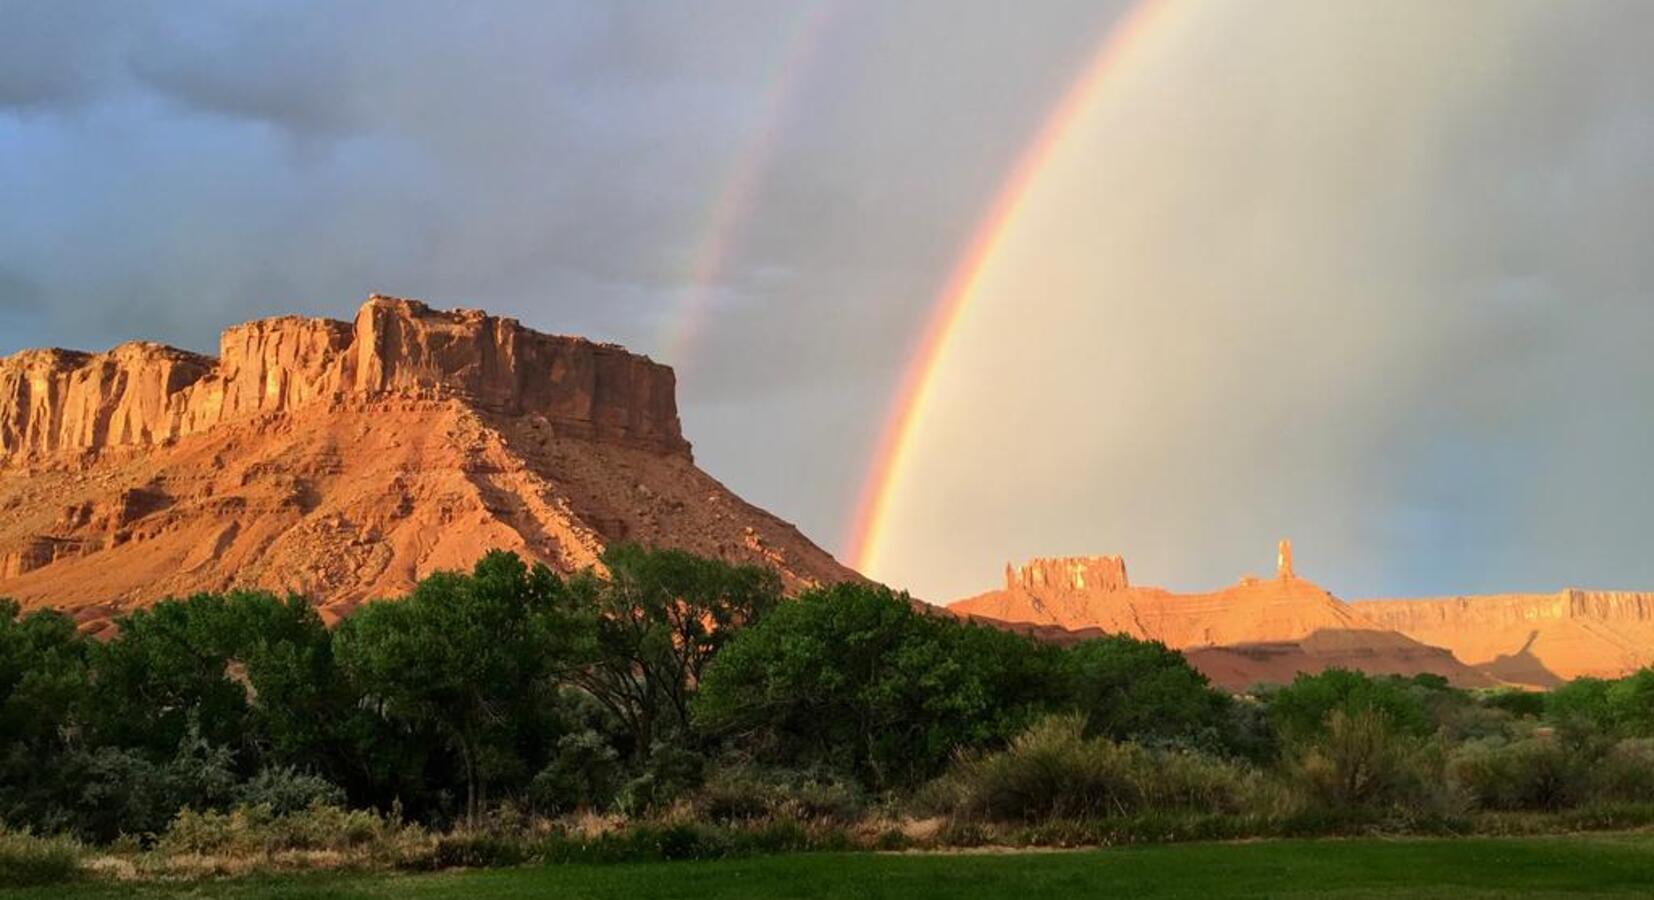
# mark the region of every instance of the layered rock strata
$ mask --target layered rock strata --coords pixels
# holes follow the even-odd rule
[[[396,595],[435,569],[466,567],[488,549],[509,549],[567,572],[590,566],[609,543],[631,541],[774,567],[791,590],[856,577],[787,523],[742,501],[695,465],[678,421],[672,369],[614,346],[537,333],[511,320],[469,311],[439,312],[416,301],[374,296],[351,322],[288,317],[254,322],[225,331],[218,359],[136,342],[98,355],[59,350],[25,351],[0,361],[0,596],[69,609],[93,628],[115,613],[170,595],[247,586],[303,593],[336,617],[368,597]]]
[[[419,302],[375,295],[351,322],[287,317],[250,322],[224,331],[218,360],[151,343],[128,343],[100,355],[64,350],[26,351],[0,360],[0,465],[62,452],[155,446],[256,415],[288,412],[322,402],[343,402],[389,395],[453,398],[494,413],[541,416],[564,435],[614,441],[688,455],[675,407],[675,383],[671,369],[615,346],[531,331],[516,321],[472,311],[438,312]]]
[[[1448,648],[1463,661],[1506,680],[1545,688],[1581,676],[1613,678],[1654,664],[1654,593],[1568,589],[1554,593],[1514,594],[1358,601],[1355,605],[1368,619],[1417,639]]]
[[[1118,557],[1038,559],[1008,571],[1006,588],[953,602],[948,608],[956,614],[1027,630],[1049,639],[1072,641],[1109,632],[1162,642],[1181,651],[1216,683],[1238,690],[1261,682],[1289,682],[1298,672],[1314,672],[1338,665],[1383,674],[1437,674],[1465,687],[1493,684],[1494,679],[1460,662],[1448,651],[1414,639],[1362,614],[1360,610],[1293,572],[1290,545],[1283,541],[1275,579],[1247,578],[1232,586],[1208,593],[1179,594],[1160,588],[1128,584],[1124,564]]]

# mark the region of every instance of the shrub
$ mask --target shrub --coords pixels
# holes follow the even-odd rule
[[[1209,811],[1235,811],[1244,806],[1254,787],[1249,773],[1229,762],[1206,754],[1189,751],[1148,753],[1146,770],[1139,769],[1139,782],[1146,808],[1175,811],[1193,809]]]
[[[1329,717],[1324,732],[1307,745],[1287,771],[1289,779],[1301,789],[1305,798],[1323,807],[1352,810],[1398,805],[1416,799],[1429,779],[1421,773],[1423,749],[1416,740],[1399,733],[1390,715],[1378,708],[1364,708],[1352,713],[1336,708]]]
[[[236,804],[244,806],[266,806],[279,816],[317,807],[342,807],[346,801],[343,791],[323,778],[303,773],[289,767],[274,767],[260,770],[252,779],[237,787],[235,791]]]
[[[1514,716],[1524,718],[1537,718],[1544,715],[1546,706],[1546,694],[1536,691],[1511,688],[1491,691],[1482,695],[1480,699],[1483,706],[1504,711]]]
[[[754,820],[768,816],[777,804],[778,791],[775,786],[744,772],[724,772],[710,778],[697,793],[693,805],[697,817],[715,823]]]
[[[157,848],[166,853],[242,855],[298,850],[346,851],[366,847],[399,835],[402,827],[369,811],[344,809],[318,804],[304,810],[283,814],[276,813],[267,805],[236,807],[226,812],[181,810],[158,841]]]
[[[1554,810],[1577,803],[1582,793],[1582,774],[1574,754],[1562,742],[1546,737],[1536,737],[1510,742],[1492,740],[1469,743],[1457,749],[1448,760],[1449,782],[1464,793],[1480,808],[1495,810]]]
[[[438,837],[430,855],[424,862],[432,868],[482,868],[516,866],[528,861],[530,856],[529,849],[519,837],[480,831],[462,831]]]
[[[191,736],[179,747],[176,756],[164,763],[154,763],[138,751],[108,747],[73,754],[64,760],[62,778],[74,787],[66,812],[82,837],[106,842],[122,834],[145,835],[163,831],[176,813],[188,804],[219,809],[231,800],[236,784],[230,755],[225,748],[213,747]]]
[[[1617,802],[1654,802],[1654,738],[1633,738],[1621,741],[1608,749],[1591,773],[1591,792],[1602,801]]]
[[[1569,741],[1579,741],[1594,735],[1612,732],[1613,718],[1608,699],[1608,693],[1611,682],[1600,679],[1585,677],[1576,679],[1553,689],[1545,698],[1545,716]]]
[[[1654,669],[1644,668],[1612,683],[1606,691],[1606,703],[1614,725],[1619,734],[1629,737],[1654,737]]]
[[[1162,809],[1233,809],[1239,806],[1249,785],[1246,775],[1230,763],[1195,753],[1152,750],[1103,738],[1085,738],[1085,720],[1072,714],[1046,718],[1016,738],[1005,752],[962,758],[929,795],[932,803],[963,817],[992,821],[1029,821],[1121,815],[1147,807]]]
[[[667,860],[715,859],[764,853],[775,853],[816,849],[818,843],[811,834],[796,823],[768,823],[751,828],[733,828],[693,822],[650,823],[646,822],[587,841],[578,841],[565,836],[554,837],[544,844],[540,856],[546,862],[621,862]],[[843,841],[831,845],[833,849],[843,849]]]
[[[689,791],[699,786],[704,781],[705,759],[699,754],[675,744],[657,743],[651,750],[642,772],[622,786],[617,793],[616,806],[627,815],[636,815],[668,805]]]
[[[559,738],[554,756],[532,781],[529,787],[529,797],[535,808],[547,812],[560,812],[578,809],[601,809],[613,803],[621,775],[618,753],[601,734],[588,729]]]
[[[21,887],[52,885],[75,879],[80,875],[79,861],[82,848],[78,842],[66,837],[46,838],[23,832],[0,830],[0,886]]]
[[[796,819],[831,822],[843,825],[850,824],[862,818],[868,807],[867,797],[853,781],[812,777],[787,787],[776,813]]]
[[[1259,765],[1270,763],[1278,759],[1280,748],[1280,736],[1271,719],[1267,706],[1254,696],[1231,697],[1226,706],[1218,734],[1221,746],[1229,754]]]
[[[1516,730],[1527,730],[1520,725],[1517,717],[1502,707],[1491,705],[1465,704],[1442,711],[1435,717],[1439,735],[1454,742],[1460,742],[1492,738],[1510,738]]]
[[[820,773],[736,766],[721,769],[714,773],[694,795],[691,807],[697,818],[715,823],[746,822],[762,819],[775,819],[846,824],[859,820],[867,806],[865,796],[853,783]]]
[[[1387,732],[1423,736],[1431,731],[1421,695],[1430,689],[1411,680],[1393,676],[1377,678],[1355,671],[1333,668],[1315,675],[1300,674],[1293,682],[1270,695],[1270,715],[1284,738],[1300,743],[1314,742],[1324,734],[1334,713],[1343,713],[1347,721],[1363,714],[1384,719]]]

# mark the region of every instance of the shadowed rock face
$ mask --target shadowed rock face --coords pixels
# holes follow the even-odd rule
[[[0,361],[0,596],[73,610],[91,627],[120,611],[169,595],[246,586],[304,593],[337,616],[366,598],[399,594],[432,570],[468,567],[488,549],[510,549],[567,573],[592,565],[611,542],[633,541],[773,567],[791,590],[857,577],[787,523],[742,501],[695,466],[678,422],[672,369],[611,345],[533,332],[515,321],[470,311],[438,312],[418,302],[375,296],[349,322],[289,317],[248,323],[225,331],[218,360],[153,344],[131,343],[108,352],[26,351]]]
[[[1371,620],[1424,641],[1451,649],[1460,659],[1508,681],[1550,687],[1559,681],[1583,676],[1617,677],[1654,663],[1654,593],[1568,589],[1554,593],[1518,594],[1359,601],[1354,605]]]
[[[225,331],[218,360],[154,344],[133,342],[99,355],[60,350],[26,351],[0,361],[0,464],[65,451],[89,451],[160,444],[259,414],[292,412],[319,402],[340,402],[384,395],[456,398],[482,409],[512,415],[539,414],[565,435],[607,440],[688,455],[675,407],[675,383],[671,369],[611,345],[533,332],[513,320],[472,311],[438,312],[416,301],[374,296],[351,322],[290,317],[251,322]]]

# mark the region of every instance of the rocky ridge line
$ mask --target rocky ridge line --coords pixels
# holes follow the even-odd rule
[[[232,327],[222,334],[220,356],[216,359],[153,343],[135,341],[98,354],[55,349],[23,351],[0,360],[0,465],[30,461],[55,454],[158,445],[260,414],[289,412],[312,404],[360,401],[386,395],[434,398],[455,397],[477,407],[510,415],[540,414],[562,435],[613,441],[689,457],[675,405],[675,380],[671,369],[613,345],[534,332],[515,320],[467,310],[441,313],[417,301],[374,295],[351,322],[295,317],[266,319]]]

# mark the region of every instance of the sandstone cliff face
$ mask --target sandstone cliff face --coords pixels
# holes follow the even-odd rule
[[[1355,605],[1373,621],[1421,640],[1451,649],[1457,657],[1504,680],[1543,688],[1580,676],[1615,677],[1654,663],[1654,593],[1570,589],[1551,594],[1520,594],[1361,601]]]
[[[316,403],[358,401],[382,395],[452,397],[487,410],[511,415],[540,414],[561,433],[689,455],[676,412],[672,370],[613,346],[533,332],[513,320],[471,311],[437,312],[419,302],[376,296],[363,306],[353,323],[291,317],[254,322],[225,331],[218,361],[155,344],[133,343],[97,355],[58,350],[28,351],[0,360],[0,466],[61,452],[154,446],[256,415],[295,411]]]
[[[1056,593],[1084,593],[1090,591],[1109,591],[1122,590],[1129,586],[1124,561],[1120,556],[1098,556],[1094,557],[1036,558],[1019,567],[1006,566],[1006,590],[1045,591]]]
[[[536,333],[510,320],[467,311],[439,312],[412,301],[375,297],[349,322],[289,317],[249,323],[225,331],[218,360],[150,344],[129,344],[101,354],[30,350],[0,361],[0,596],[73,610],[91,629],[114,614],[165,596],[245,586],[303,593],[336,617],[366,598],[395,595],[432,570],[468,567],[488,549],[509,549],[568,573],[594,564],[605,546],[627,540],[773,567],[791,590],[857,577],[785,522],[744,502],[695,466],[678,422],[672,370],[613,346]]]
[[[36,456],[68,448],[82,449],[155,443],[178,436],[183,427],[190,388],[213,371],[210,359],[153,344],[133,343],[97,355],[61,350],[26,351],[0,360],[0,464],[25,456]]]
[[[1436,673],[1464,686],[1490,685],[1493,680],[1456,660],[1450,652],[1405,635],[1362,614],[1360,610],[1292,572],[1290,547],[1283,541],[1277,577],[1270,579],[1247,578],[1232,586],[1210,593],[1178,594],[1156,587],[1131,586],[1126,580],[1124,563],[1117,557],[1035,560],[1007,572],[1006,588],[955,602],[947,608],[957,614],[1026,629],[1049,639],[1074,640],[1105,633],[1118,633],[1162,642],[1181,651],[1216,683],[1238,689],[1262,682],[1288,682],[1299,672],[1315,672],[1337,665],[1382,674]]]
[[[1262,680],[1289,680],[1295,673],[1342,665],[1382,674],[1434,673],[1466,685],[1499,683],[1543,689],[1580,676],[1615,678],[1654,664],[1654,592],[1566,590],[1551,594],[1516,594],[1344,602],[1294,573],[1290,542],[1280,542],[1276,578],[1251,578],[1210,593],[1175,594],[1159,588],[1131,586],[1119,557],[1037,559],[1016,568],[1007,566],[1005,588],[951,603],[953,613],[1028,628],[1050,639],[1067,640],[1104,633],[1120,633],[1161,641],[1181,651],[1215,682],[1237,688]]]

